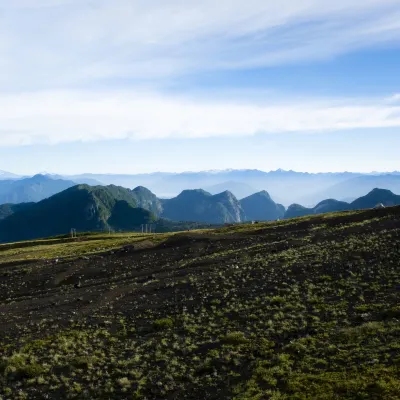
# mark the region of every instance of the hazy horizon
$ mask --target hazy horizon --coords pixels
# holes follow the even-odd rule
[[[193,170],[171,171],[163,170],[133,173],[117,172],[112,173],[108,172],[101,172],[83,171],[76,173],[61,173],[54,171],[39,171],[24,173],[18,173],[6,169],[0,168],[0,177],[2,172],[16,175],[20,177],[28,177],[38,175],[58,175],[68,177],[68,176],[91,175],[139,175],[143,174],[147,175],[156,174],[170,174],[213,173],[219,173],[241,171],[258,171],[266,173],[277,172],[290,172],[297,173],[320,174],[341,174],[346,173],[367,175],[384,174],[400,174],[400,171],[396,170],[390,171],[345,171],[347,170],[339,171],[318,171],[312,172],[308,171],[290,170],[279,168],[275,170],[265,170],[254,168],[255,169],[243,168],[237,169],[231,168],[203,170]]]

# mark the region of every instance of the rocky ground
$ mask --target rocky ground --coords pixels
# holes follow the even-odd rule
[[[165,238],[162,242],[148,242],[73,259],[53,258],[19,262],[0,264],[0,399],[84,398],[93,399],[336,399],[400,399],[400,207],[383,209],[304,218],[273,223],[224,228],[218,231],[184,233]]]

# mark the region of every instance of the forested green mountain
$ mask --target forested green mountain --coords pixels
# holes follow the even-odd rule
[[[77,185],[40,202],[21,209],[0,221],[0,242],[26,240],[35,238],[52,236],[69,232],[72,227],[79,231],[93,231],[111,228],[118,229],[132,229],[143,223],[153,222],[156,217],[149,211],[138,208],[129,190],[112,185],[107,187],[98,186],[92,187],[85,185]]]
[[[142,186],[132,190],[113,185],[102,186],[77,185],[37,203],[7,204],[0,205],[0,242],[20,241],[69,233],[72,227],[80,232],[84,231],[115,230],[137,230],[143,224],[153,223],[155,228],[164,231],[170,231],[210,225],[219,225],[227,223],[238,223],[251,220],[263,221],[340,211],[371,208],[380,203],[386,206],[400,205],[400,197],[388,190],[376,189],[351,203],[342,202],[332,199],[324,200],[311,209],[293,203],[286,212],[283,206],[274,202],[266,191],[262,191],[239,201],[231,192],[227,191],[214,195],[200,189],[184,191],[173,199],[159,199],[150,191]]]
[[[276,220],[284,217],[285,209],[283,205],[275,203],[271,198],[267,191],[261,191],[245,198],[240,201],[240,203],[244,211],[246,220],[262,220],[260,221]]]
[[[11,204],[9,203],[0,205],[0,220],[4,219],[9,216],[21,210],[28,208],[34,204],[36,203],[31,202],[33,203],[29,203]]]

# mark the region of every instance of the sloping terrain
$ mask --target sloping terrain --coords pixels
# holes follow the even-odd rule
[[[7,203],[5,204],[1,204],[0,207],[0,220],[4,219],[13,214],[24,209],[28,208],[35,203],[21,203],[17,204]]]
[[[38,250],[36,261],[0,264],[0,395],[5,399],[62,399],[66,398],[123,399],[398,399],[400,391],[400,267],[400,207],[325,215],[206,231],[185,232],[172,235],[147,235],[132,237],[133,247],[122,247],[118,252],[97,249],[98,253],[71,260],[48,258]],[[10,251],[10,246],[23,249],[24,243],[0,246],[0,254]],[[62,244],[54,242],[54,255]]]

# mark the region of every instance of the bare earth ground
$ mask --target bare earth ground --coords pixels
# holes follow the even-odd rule
[[[378,210],[337,214],[254,225],[227,228],[217,231],[196,232],[118,240],[114,246],[134,243],[135,249],[105,250],[94,247],[80,254],[76,243],[49,242],[19,253],[24,245],[17,244],[0,249],[0,399],[84,398],[93,399],[367,399],[400,399],[400,207]],[[56,255],[58,250],[69,257],[76,252],[74,259],[58,257],[42,260],[44,254]]]

